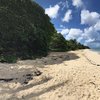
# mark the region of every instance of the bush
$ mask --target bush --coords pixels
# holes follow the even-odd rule
[[[0,62],[5,63],[5,62],[8,63],[15,63],[17,61],[17,57],[13,55],[8,55],[4,56],[0,56]]]

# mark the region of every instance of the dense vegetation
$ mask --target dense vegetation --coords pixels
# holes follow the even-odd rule
[[[75,42],[74,45],[72,41],[66,41],[62,35],[57,33],[53,25],[50,21],[50,18],[46,15],[45,14],[44,9],[34,2],[30,0],[0,0],[0,61],[3,62],[15,62],[17,58],[23,59],[32,58],[36,56],[43,56],[47,54],[49,50],[59,51],[74,50],[76,49]],[[82,45],[76,48],[79,48],[83,48]]]
[[[68,51],[72,50],[85,49],[89,49],[89,47],[87,46],[85,46],[78,42],[74,39],[75,40],[70,39],[72,40],[67,40],[59,33],[57,33],[53,35],[52,40],[50,44],[50,50],[53,51]]]
[[[50,42],[50,46],[49,47],[51,51],[66,51],[67,50],[66,46],[67,47],[65,38],[59,33],[55,33],[52,37],[52,41]]]
[[[55,30],[51,22],[50,23],[50,18],[46,15],[45,14],[44,9],[39,6],[39,5],[34,2],[33,2],[30,0],[0,0],[0,55],[2,59],[1,59],[2,61],[7,59],[10,58],[15,59],[13,58],[19,57],[23,59],[28,58],[32,58],[33,55],[46,55],[48,51],[49,43],[51,41],[51,37],[55,31]]]
[[[84,45],[78,42],[74,39],[75,40],[72,39],[70,40],[66,40],[66,44],[67,48],[68,51],[72,50],[85,49],[89,49],[89,47],[88,46],[84,46]]]

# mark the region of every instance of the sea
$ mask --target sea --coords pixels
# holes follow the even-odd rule
[[[100,48],[95,48],[91,49],[92,51],[97,52],[100,54]]]

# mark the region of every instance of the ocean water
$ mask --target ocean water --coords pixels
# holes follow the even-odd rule
[[[97,49],[91,49],[91,50],[99,53],[100,55],[100,48],[95,48]]]

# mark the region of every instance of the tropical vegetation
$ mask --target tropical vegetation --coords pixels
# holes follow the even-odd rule
[[[55,29],[49,17],[45,13],[44,9],[38,5],[38,4],[31,0],[0,0],[0,61],[3,62],[16,62],[16,61],[18,58],[23,59],[32,59],[39,56],[45,56],[47,55],[49,51],[63,51],[74,50],[82,48],[86,48],[82,45],[77,43],[75,40],[67,41],[65,39],[60,33],[58,34]]]

